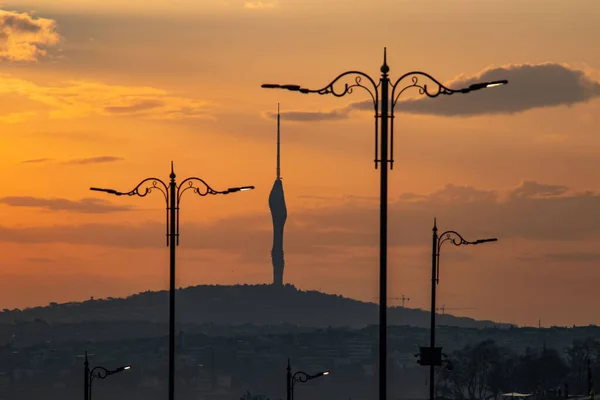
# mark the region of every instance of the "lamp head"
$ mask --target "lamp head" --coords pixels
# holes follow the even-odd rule
[[[482,239],[476,240],[474,244],[478,244],[490,242],[494,242],[498,240],[497,238],[490,238],[488,239]]]
[[[112,189],[108,189],[91,187],[90,190],[92,191],[96,191],[103,192],[120,196],[122,193]]]
[[[506,80],[502,80],[498,81],[495,81],[487,83],[486,88],[490,88],[494,87],[501,86],[508,84],[508,81]]]
[[[473,91],[478,90],[485,88],[489,88],[506,85],[509,82],[506,80],[498,80],[500,81],[496,81],[477,83],[473,84],[469,86],[467,90],[469,91]]]
[[[131,365],[125,365],[127,366],[123,366],[116,369],[112,372],[113,374],[116,373],[122,372],[122,371],[131,369]]]
[[[241,186],[243,187],[239,187],[229,188],[224,192],[225,194],[232,193],[241,191],[245,191],[252,190],[256,187],[252,186]]]

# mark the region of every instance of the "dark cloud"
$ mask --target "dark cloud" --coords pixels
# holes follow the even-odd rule
[[[71,165],[82,165],[102,163],[107,163],[121,161],[125,159],[121,157],[111,156],[96,156],[98,157],[93,157],[81,159],[76,159],[65,161],[64,164]]]
[[[389,246],[430,244],[433,217],[438,217],[438,227],[442,230],[457,230],[468,240],[498,236],[500,245],[508,239],[516,239],[572,241],[600,237],[600,195],[593,193],[576,193],[567,190],[560,196],[547,196],[549,186],[528,181],[505,193],[481,190],[465,186],[449,185],[431,194],[420,196],[405,196],[389,203]],[[309,255],[347,254],[348,247],[363,248],[376,246],[378,242],[378,203],[371,201],[342,200],[335,198],[308,209],[290,210],[285,230],[286,254]],[[59,225],[50,227],[0,228],[0,241],[23,242],[57,242],[131,248],[148,248],[164,245],[164,223],[149,222],[141,224],[107,224]],[[266,212],[259,215],[238,216],[205,224],[181,221],[181,245],[192,249],[214,249],[236,254],[252,260],[268,261],[272,236],[270,215]]]
[[[31,159],[22,161],[22,163],[44,163],[49,162],[55,160],[51,158],[39,158],[37,159]]]
[[[97,157],[92,157],[80,159],[73,159],[61,162],[61,164],[68,165],[82,165],[102,163],[107,163],[121,161],[125,159],[121,157],[111,156],[95,156]],[[56,160],[52,158],[40,158],[36,159],[25,160],[21,163],[36,164],[47,163]]]
[[[600,83],[587,76],[584,71],[566,65],[554,63],[543,64],[516,64],[500,67],[487,68],[475,76],[462,76],[449,83],[445,86],[455,89],[465,88],[474,83],[507,79],[510,83],[505,86],[481,90],[464,95],[441,96],[431,99],[424,96],[414,99],[398,101],[394,110],[407,113],[452,116],[467,116],[491,114],[512,114],[537,108],[570,105],[585,102],[600,95]],[[373,109],[369,102],[359,102],[350,107],[367,110]],[[421,81],[431,88],[436,86],[433,82]]]
[[[299,122],[314,121],[329,121],[347,119],[349,115],[350,109],[335,109],[328,111],[316,111],[312,112],[308,111],[284,111],[280,112],[281,118],[287,121],[295,121]],[[268,118],[276,119],[278,113],[268,112],[266,114]]]
[[[56,24],[54,20],[42,18],[35,18],[27,13],[21,13],[14,11],[10,11],[0,10],[0,60],[17,61],[37,61],[40,56],[46,55],[46,48],[58,44],[60,37],[55,31]]]
[[[473,76],[462,76],[444,85],[453,89],[465,88],[474,83],[507,79],[510,83],[505,86],[480,90],[467,94],[457,94],[432,98],[425,96],[403,100],[399,98],[394,111],[403,113],[449,116],[468,116],[498,114],[513,114],[537,108],[571,105],[584,102],[600,96],[600,83],[594,80],[583,71],[570,66],[556,63],[545,63],[543,64],[514,64],[501,67],[490,67]],[[346,108],[332,111],[316,112],[293,111],[288,115],[281,113],[286,119],[296,121],[310,121],[348,118],[352,110],[373,111],[373,104],[370,99],[353,103]],[[418,84],[426,84],[430,92],[435,91],[437,84],[420,76]],[[406,92],[407,95],[419,93],[414,89]],[[272,117],[274,113],[268,113]]]
[[[70,212],[98,214],[131,210],[134,207],[121,205],[116,205],[104,200],[92,198],[84,198],[76,201],[72,200],[56,198],[50,199],[25,196],[12,196],[0,198],[0,203],[14,207],[26,207],[41,208],[50,211],[66,211]]]

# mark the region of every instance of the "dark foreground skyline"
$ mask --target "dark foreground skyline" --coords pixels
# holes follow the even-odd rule
[[[427,8],[417,1],[392,2],[384,11],[365,0],[352,0],[340,15],[340,2],[269,1],[238,0],[209,2],[148,0],[142,8],[135,2],[79,0],[32,0],[3,2],[2,27],[9,37],[0,50],[1,157],[0,222],[0,305],[10,308],[167,288],[161,202],[156,197],[145,202],[94,196],[87,191],[90,184],[125,187],[138,177],[163,174],[173,158],[180,176],[198,175],[213,183],[252,184],[260,188],[240,201],[233,198],[184,203],[179,286],[272,282],[272,223],[266,200],[273,184],[275,104],[282,103],[281,119],[285,130],[285,196],[290,215],[286,223],[286,283],[369,301],[377,295],[377,204],[377,178],[373,169],[373,118],[367,93],[356,92],[346,99],[263,91],[258,86],[267,80],[315,87],[344,70],[355,69],[377,75],[385,46],[393,73],[423,69],[451,88],[476,80],[509,79],[505,89],[426,101],[406,92],[396,106],[394,170],[390,175],[389,297],[411,296],[411,307],[427,308],[430,221],[437,216],[441,227],[477,237],[500,237],[499,245],[446,256],[440,297],[447,307],[471,308],[474,317],[528,324],[580,325],[600,320],[589,304],[598,304],[600,205],[596,172],[600,167],[599,106],[600,56],[593,50],[600,35],[598,2],[582,0],[576,7],[563,0],[501,1],[460,0],[462,5],[436,0]],[[418,27],[420,40],[410,40]]]
[[[332,398],[372,399],[376,390],[373,373],[376,362],[376,326],[359,329],[337,328],[314,329],[290,326],[222,325],[178,325],[177,396],[195,396],[208,399],[239,399],[246,393],[269,395],[272,400],[285,398],[285,368],[289,356],[294,370],[313,372],[328,370],[332,373],[325,379],[298,386],[297,398],[325,399]],[[132,369],[94,383],[94,398],[135,399],[160,399],[166,397],[166,324],[153,332],[144,327],[129,323],[125,328],[122,322],[50,324],[39,321],[13,323],[7,336],[9,325],[0,323],[0,399],[21,400],[40,398],[51,400],[81,399],[83,353],[88,351],[91,366],[101,366],[111,369],[127,364],[132,364]],[[438,396],[460,397],[457,391],[467,392],[470,379],[479,379],[471,399],[482,400],[498,393],[516,391],[531,393],[544,399],[564,398],[564,384],[568,383],[570,395],[580,395],[587,390],[586,354],[590,354],[593,375],[600,376],[600,348],[598,327],[486,329],[438,327],[439,339],[454,366],[451,372],[440,368],[436,385]],[[425,399],[427,395],[427,369],[417,364],[414,354],[418,343],[427,341],[428,329],[390,326],[391,368],[390,397],[406,399]],[[80,338],[65,338],[63,333],[79,332]],[[147,336],[137,338],[135,332],[144,332]],[[477,374],[486,370],[487,380]],[[484,370],[484,365],[493,365],[492,369]],[[473,366],[475,374],[468,373]]]

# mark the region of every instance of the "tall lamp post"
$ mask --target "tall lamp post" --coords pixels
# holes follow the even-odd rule
[[[294,385],[299,382],[304,383],[310,380],[324,376],[330,374],[330,371],[325,371],[312,375],[306,373],[301,371],[297,371],[292,375],[291,371],[291,367],[289,358],[288,357],[287,376],[287,400],[293,400],[294,396]]]
[[[177,185],[172,161],[169,185],[158,178],[147,178],[141,181],[135,188],[128,192],[120,192],[112,189],[90,188],[90,190],[103,192],[120,196],[131,196],[135,195],[143,197],[155,190],[162,193],[166,202],[167,213],[166,218],[166,229],[167,245],[170,249],[170,264],[169,339],[169,400],[174,400],[175,350],[175,262],[176,248],[179,244],[179,214],[181,198],[184,192],[190,189],[199,196],[226,194],[254,189],[254,186],[233,187],[223,191],[214,190],[202,179],[195,177],[187,178]],[[200,187],[193,184],[200,183]]]
[[[90,370],[87,356],[87,352],[85,353],[84,370],[84,400],[92,400],[92,384],[94,379],[106,379],[107,377],[123,371],[131,369],[130,365],[123,366],[113,370],[109,370],[103,367],[99,366],[95,367]]]
[[[347,71],[339,75],[325,87],[315,90],[306,88],[293,84],[282,85],[276,84],[263,84],[261,88],[274,89],[285,89],[306,94],[311,93],[317,93],[321,95],[330,94],[339,97],[352,93],[355,87],[361,88],[367,91],[373,101],[375,117],[375,154],[374,163],[376,168],[381,164],[380,187],[380,276],[379,303],[380,307],[379,328],[379,400],[385,400],[387,392],[387,224],[388,168],[393,169],[393,148],[394,108],[400,95],[409,88],[418,88],[420,94],[433,98],[442,95],[451,95],[455,93],[467,93],[481,89],[508,84],[506,80],[476,83],[462,89],[451,89],[446,87],[427,73],[416,71],[406,73],[392,83],[388,75],[390,69],[386,61],[386,51],[384,47],[384,57],[379,83],[375,84],[375,79],[360,71]],[[350,83],[345,83],[336,89],[335,84],[345,77],[352,77]],[[433,90],[425,83],[419,82],[420,78],[430,81],[434,84]],[[361,81],[366,78],[366,87]],[[379,134],[377,120],[380,119]],[[410,78],[409,82],[405,81]]]
[[[435,366],[442,366],[442,347],[435,347],[436,287],[439,283],[439,270],[440,250],[443,243],[449,241],[456,246],[467,245],[476,245],[478,244],[497,241],[497,238],[481,239],[473,241],[466,241],[457,231],[446,231],[438,236],[436,219],[434,219],[432,246],[432,270],[431,293],[431,306],[430,343],[430,347],[421,347],[419,364],[430,366],[429,391],[429,399],[434,400],[435,394],[434,380],[435,378]]]

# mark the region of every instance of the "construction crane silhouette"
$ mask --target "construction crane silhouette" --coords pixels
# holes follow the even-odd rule
[[[405,302],[407,301],[410,301],[410,298],[409,298],[404,295],[400,296],[402,297],[387,297],[387,299],[396,300],[401,300],[401,305],[404,309],[405,306]],[[375,299],[379,299],[379,297],[372,297]]]
[[[440,306],[442,307],[436,308],[436,312],[437,311],[441,310],[443,316],[445,314],[445,310],[472,310],[477,308],[446,308],[445,305]]]

